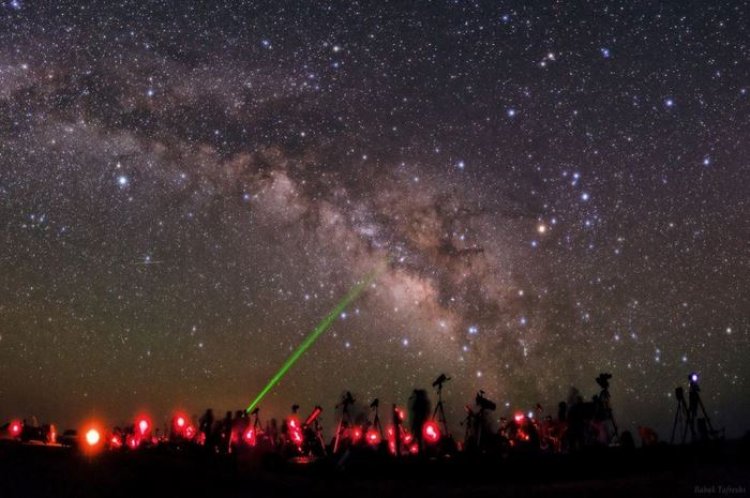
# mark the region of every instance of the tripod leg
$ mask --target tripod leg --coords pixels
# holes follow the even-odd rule
[[[675,413],[675,419],[674,417],[673,427],[670,440],[670,444],[674,444],[674,440],[677,427],[680,413],[680,409],[679,400],[678,403],[677,409]]]
[[[699,406],[700,407],[705,419],[707,427],[709,431],[709,436],[712,437],[715,432],[711,423],[709,416],[708,416],[704,405],[701,398],[699,396],[698,400]]]
[[[344,418],[342,414],[342,417],[337,426],[336,435],[334,445],[333,452],[335,455],[338,451],[340,440],[343,421]]]
[[[694,443],[695,439],[694,417],[692,412],[688,409],[683,400],[683,408],[685,415],[686,420],[684,429],[682,442],[685,443],[687,436],[688,430],[690,431],[692,440]]]
[[[619,432],[618,427],[612,414],[610,412],[610,420],[612,424],[614,431],[616,437],[619,437]]]

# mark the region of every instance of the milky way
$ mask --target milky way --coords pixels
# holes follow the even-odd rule
[[[750,309],[749,260],[750,10],[742,3],[616,7],[515,2],[332,3],[242,2],[209,4],[122,2],[117,8],[61,3],[51,8],[17,0],[1,4],[0,22],[0,418],[31,415],[72,425],[91,413],[117,423],[144,409],[163,419],[177,406],[197,413],[209,405],[218,410],[244,408],[304,337],[354,283],[387,259],[387,269],[303,358],[264,402],[264,413],[284,414],[292,403],[324,405],[330,423],[336,399],[348,388],[361,401],[405,402],[413,387],[426,387],[443,371],[454,377],[445,389],[454,425],[478,388],[499,403],[498,416],[541,403],[549,413],[574,385],[587,397],[598,391],[593,379],[600,371],[612,371],[613,407],[622,427],[669,427],[675,387],[693,370],[701,372],[705,403],[717,424],[737,433],[746,428]]]

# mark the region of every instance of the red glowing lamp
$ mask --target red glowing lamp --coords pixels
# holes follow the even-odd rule
[[[519,424],[523,422],[525,417],[525,415],[521,412],[516,412],[514,416],[514,419],[517,424]]]
[[[139,417],[136,422],[136,426],[138,431],[141,436],[145,436],[149,431],[151,427],[151,424],[148,418],[144,417]]]
[[[176,420],[176,425],[178,428],[183,429],[186,425],[186,421],[184,417],[182,416],[178,416]]]
[[[249,446],[254,447],[256,444],[256,435],[255,431],[253,427],[250,427],[244,432],[243,437],[243,441]]]
[[[402,440],[405,445],[409,445],[413,440],[413,436],[409,433],[405,431],[402,430]]]
[[[423,439],[426,443],[431,444],[437,443],[440,439],[441,435],[439,425],[434,421],[431,420],[426,422],[423,426],[422,433]]]
[[[82,435],[80,445],[83,452],[90,455],[101,451],[108,442],[108,438],[102,428],[102,424],[97,421],[89,421],[88,423],[84,424],[79,432]]]
[[[85,434],[85,439],[86,443],[90,448],[94,448],[100,443],[101,439],[101,435],[98,429],[92,427],[87,430]]]
[[[292,415],[287,418],[287,424],[290,429],[295,429],[299,428],[299,421],[297,417],[294,415]]]
[[[192,439],[196,434],[196,430],[194,426],[190,425],[185,428],[184,433],[185,437],[189,439]]]
[[[379,432],[375,429],[374,428],[367,430],[366,439],[368,444],[374,446],[375,446],[379,445],[381,441],[381,437]]]
[[[122,440],[120,436],[115,434],[114,436],[113,434],[110,440],[110,446],[113,448],[121,448],[122,444]]]
[[[126,439],[126,444],[128,448],[132,449],[136,449],[139,443],[138,439],[131,435],[128,435]]]
[[[399,421],[404,421],[406,417],[405,411],[401,408],[397,407],[393,409],[396,411]]]
[[[9,426],[9,432],[11,437],[18,437],[20,436],[22,431],[22,427],[23,427],[21,422],[17,420],[12,420]]]
[[[354,427],[352,430],[351,435],[351,439],[353,443],[357,443],[362,439],[363,435],[362,429],[359,427]]]
[[[300,426],[299,419],[294,415],[292,415],[287,418],[287,425],[289,432],[289,438],[295,445],[300,446],[303,444],[303,438],[302,431]]]

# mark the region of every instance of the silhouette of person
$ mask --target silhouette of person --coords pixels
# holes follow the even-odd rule
[[[415,389],[409,399],[410,423],[410,427],[411,433],[421,449],[423,447],[422,434],[422,428],[430,416],[431,404],[426,390],[420,389]]]
[[[232,448],[236,449],[241,444],[243,435],[247,427],[248,420],[244,411],[245,410],[237,410],[233,419],[230,434],[230,451]]]
[[[221,453],[228,453],[230,448],[232,425],[232,411],[227,411],[223,420],[219,428],[219,437],[220,449]]]
[[[213,443],[213,439],[212,434],[214,422],[214,417],[212,409],[208,408],[204,414],[200,417],[199,422],[199,430],[202,435],[206,448],[210,448]]]

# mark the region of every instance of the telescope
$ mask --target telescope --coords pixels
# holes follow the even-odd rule
[[[609,387],[609,379],[613,378],[612,377],[612,374],[608,373],[600,373],[600,374],[595,380],[599,386],[603,389],[608,389]]]
[[[432,386],[437,388],[440,389],[444,383],[452,379],[444,374],[441,374],[432,384]]]
[[[496,410],[496,403],[488,399],[484,395],[484,391],[480,390],[477,394],[475,399],[476,405],[478,405],[481,410],[494,411]]]
[[[340,403],[336,405],[337,409],[340,405],[341,406],[345,408],[349,406],[350,405],[354,404],[355,400],[352,395],[350,391],[346,391],[346,392],[342,397],[342,399]]]
[[[317,419],[321,413],[323,408],[318,405],[314,409],[304,422],[303,427],[307,428],[313,424]]]

